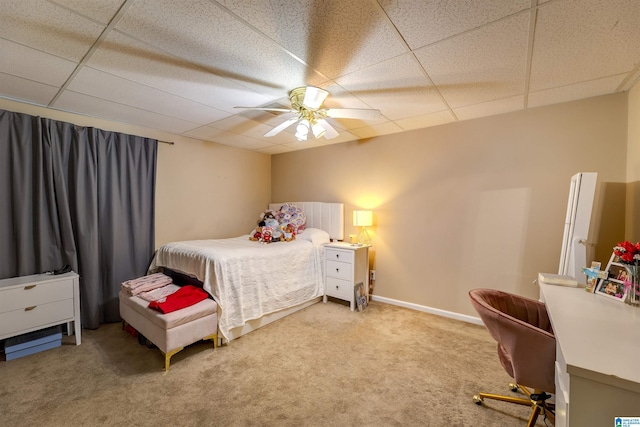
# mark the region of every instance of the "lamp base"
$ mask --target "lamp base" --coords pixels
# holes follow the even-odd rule
[[[357,237],[358,243],[362,244],[363,245],[368,245],[371,243],[371,239],[367,231],[365,226],[363,226],[360,232]]]

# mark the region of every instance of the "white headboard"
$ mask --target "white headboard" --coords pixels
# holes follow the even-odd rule
[[[280,203],[273,203],[269,204],[269,209],[273,210],[277,210],[285,203],[289,203],[297,205],[305,213],[306,219],[306,226],[310,228],[318,228],[327,231],[333,240],[344,240],[344,203],[306,202],[282,202]]]

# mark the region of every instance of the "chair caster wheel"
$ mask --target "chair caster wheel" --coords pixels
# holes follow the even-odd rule
[[[509,383],[509,386],[512,392],[516,392],[518,389],[518,385],[514,383]]]
[[[483,401],[481,397],[478,395],[474,395],[473,398],[473,402],[477,405],[481,405]]]

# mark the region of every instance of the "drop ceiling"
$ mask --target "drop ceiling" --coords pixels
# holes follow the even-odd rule
[[[640,80],[640,0],[627,0],[171,0],[0,0],[0,97],[60,110],[261,152],[273,154],[396,133],[419,128],[629,90]],[[331,108],[368,108],[381,110],[382,117],[373,121],[328,119],[340,134],[334,139],[313,139],[298,143],[291,128],[269,139],[262,135],[293,115],[233,108],[239,106],[289,107],[288,91],[303,85],[315,85],[331,92],[325,104]]]

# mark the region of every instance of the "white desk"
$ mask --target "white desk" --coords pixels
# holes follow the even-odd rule
[[[640,417],[640,309],[594,294],[588,293],[582,288],[577,288],[540,284],[541,296],[546,305],[556,338],[556,427],[565,426],[581,427],[614,425],[614,416]]]

